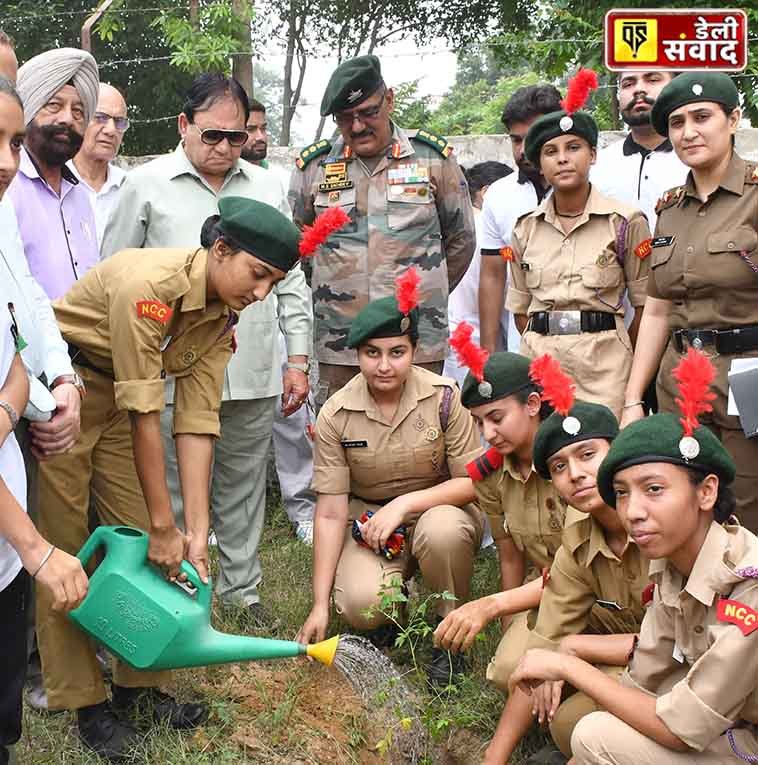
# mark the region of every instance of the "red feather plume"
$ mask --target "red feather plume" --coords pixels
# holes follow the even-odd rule
[[[350,218],[342,207],[337,206],[329,208],[314,219],[313,226],[304,225],[299,247],[300,257],[311,257],[321,245],[325,243],[330,235],[341,228],[349,222]]]
[[[709,358],[693,348],[689,348],[687,354],[671,372],[678,384],[680,397],[675,400],[683,416],[680,421],[684,429],[685,436],[692,436],[694,431],[699,425],[698,415],[712,411],[711,403],[717,396],[710,390],[710,386],[715,378],[716,370]]]
[[[575,401],[575,385],[571,377],[563,371],[558,361],[547,353],[531,361],[529,372],[530,378],[543,390],[541,395],[562,417],[567,417]]]
[[[569,115],[584,107],[589,97],[590,92],[598,88],[598,78],[596,72],[590,69],[582,68],[577,73],[569,82],[566,96],[561,102],[561,106]]]
[[[418,305],[419,299],[419,285],[421,281],[420,277],[415,267],[411,267],[402,275],[396,279],[396,298],[398,305],[399,311],[406,316]]]
[[[484,367],[489,357],[489,352],[477,344],[471,339],[474,330],[473,326],[464,321],[458,324],[449,341],[450,345],[456,353],[459,364],[468,368],[475,379],[482,383],[484,377]]]

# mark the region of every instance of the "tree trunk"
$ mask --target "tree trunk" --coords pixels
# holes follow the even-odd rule
[[[291,128],[291,124],[294,112],[292,105],[292,74],[294,58],[295,44],[295,15],[292,3],[290,3],[287,31],[287,35],[282,100],[282,125],[279,144],[282,146],[288,146],[290,141]]]
[[[233,75],[242,86],[249,98],[253,93],[253,76],[251,46],[252,44],[250,22],[252,15],[253,3],[248,0],[232,0],[232,9],[239,22],[236,26],[237,49],[245,55],[233,55],[232,70]]]

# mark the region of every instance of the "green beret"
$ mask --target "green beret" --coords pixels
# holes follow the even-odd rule
[[[484,380],[480,383],[469,371],[462,385],[461,402],[467,409],[504,398],[533,384],[529,376],[530,360],[524,356],[510,352],[499,352],[491,355],[485,365],[484,370]]]
[[[320,109],[321,117],[346,109],[356,106],[373,94],[383,83],[379,59],[373,55],[364,55],[345,61],[336,68],[330,78],[323,96]]]
[[[218,205],[220,217],[216,225],[219,230],[229,239],[230,243],[250,253],[262,261],[285,272],[291,269],[299,260],[300,231],[286,216],[270,205],[244,197],[229,196],[220,199]]]
[[[540,165],[540,154],[542,146],[547,142],[559,136],[570,134],[576,135],[586,140],[594,149],[597,145],[598,137],[598,127],[594,120],[587,112],[577,111],[570,115],[562,110],[543,115],[536,119],[529,128],[525,141],[525,153],[530,162],[538,169]]]
[[[374,338],[397,337],[404,335],[409,335],[414,342],[418,336],[418,328],[419,312],[418,308],[412,309],[407,317],[399,311],[397,300],[394,296],[388,296],[371,302],[361,310],[352,322],[347,340],[347,348],[357,348],[367,341]]]
[[[716,474],[725,486],[734,480],[736,469],[731,456],[714,434],[705,426],[697,427],[693,437],[683,438],[683,430],[679,417],[670,413],[652,415],[638,420],[623,429],[614,440],[608,453],[599,468],[597,481],[599,491],[605,502],[612,507],[616,507],[616,499],[613,487],[613,479],[616,473],[628,467],[640,464],[663,462],[693,468],[703,472]]]
[[[738,91],[732,79],[726,73],[711,71],[694,71],[681,74],[673,78],[663,89],[658,96],[652,110],[651,121],[657,133],[664,136],[668,136],[668,122],[670,114],[681,106],[696,102],[713,102],[722,104],[731,111],[739,105]]]
[[[600,404],[576,401],[565,419],[559,412],[554,412],[541,423],[536,434],[533,451],[533,461],[536,471],[544,478],[549,480],[548,460],[565,446],[595,438],[604,438],[611,441],[618,435],[619,427],[616,418],[609,408]]]

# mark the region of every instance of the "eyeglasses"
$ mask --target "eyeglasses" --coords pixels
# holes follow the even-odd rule
[[[375,119],[379,114],[385,99],[387,92],[385,88],[380,101],[377,105],[372,107],[361,109],[348,113],[337,113],[333,114],[333,119],[336,124],[341,127],[351,126],[356,119],[363,123]]]
[[[127,117],[115,116],[102,112],[95,112],[92,117],[92,121],[101,125],[106,125],[109,121],[113,120],[115,129],[120,132],[126,132],[130,126],[130,122]]]
[[[217,145],[226,139],[231,147],[241,147],[248,141],[248,134],[246,130],[229,130],[212,128],[202,129],[193,123],[190,125],[199,131],[202,142],[208,145]]]

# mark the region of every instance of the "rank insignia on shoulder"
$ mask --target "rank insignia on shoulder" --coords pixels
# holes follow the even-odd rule
[[[676,188],[666,191],[659,199],[656,205],[655,211],[657,213],[672,206],[678,202],[684,191],[683,187],[676,187]]]
[[[453,153],[453,147],[449,144],[447,140],[428,131],[420,129],[412,138],[420,141],[434,148],[439,154],[445,158],[447,158]]]
[[[296,165],[300,170],[304,170],[307,165],[315,158],[327,152],[331,149],[331,144],[325,139],[324,139],[312,144],[301,151],[296,161]]]
[[[514,251],[512,247],[508,245],[500,249],[499,252],[501,256],[504,261],[509,262],[513,261],[514,257]]]
[[[634,250],[634,254],[639,258],[644,260],[650,254],[652,247],[652,238],[647,238],[638,244]]]
[[[141,300],[136,302],[137,314],[138,318],[149,318],[159,322],[165,324],[169,321],[173,313],[173,309],[161,302],[156,300]]]
[[[753,632],[758,629],[758,613],[752,608],[736,600],[720,598],[717,607],[717,617],[718,621],[733,624],[738,627],[744,636],[748,636]]]
[[[469,476],[473,481],[480,481],[496,471],[503,465],[503,457],[493,446],[485,453],[470,462],[466,465],[466,469]]]

